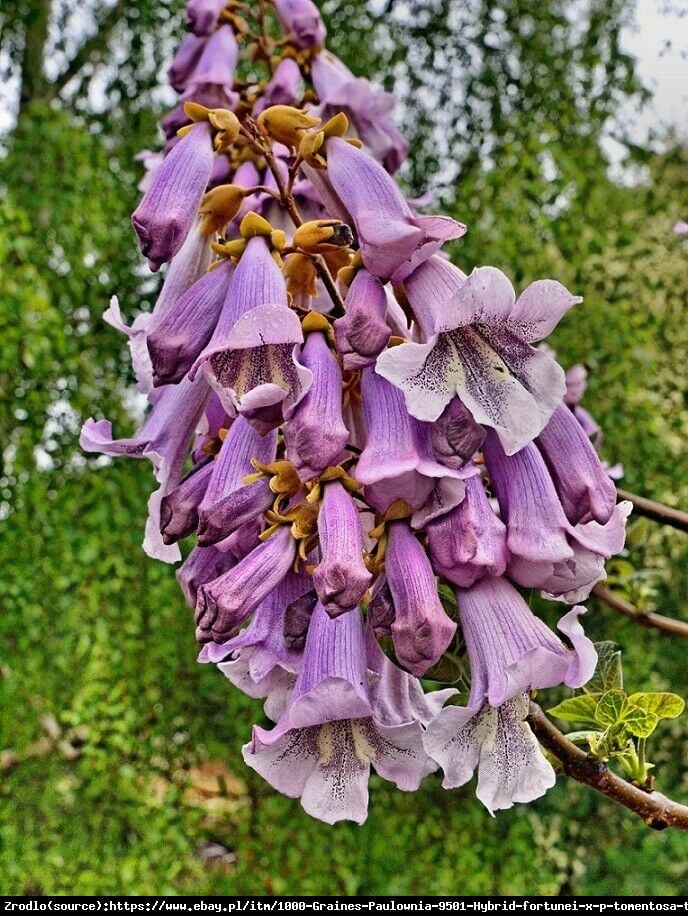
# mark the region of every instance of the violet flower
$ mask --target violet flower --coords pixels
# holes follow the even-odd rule
[[[324,496],[318,519],[318,528],[322,559],[313,572],[313,581],[318,597],[326,611],[333,617],[358,607],[373,577],[363,563],[363,533],[358,509],[353,500],[339,480],[332,480],[324,485]]]
[[[359,270],[346,295],[346,314],[334,322],[333,326],[337,347],[345,370],[357,370],[373,364],[378,356],[387,345],[391,332],[386,320],[387,308],[387,298],[381,282],[366,270]]]
[[[208,458],[203,462],[195,466],[185,477],[178,486],[165,495],[161,501],[160,514],[160,528],[162,537],[165,544],[172,544],[190,535],[196,530],[198,523],[198,508],[206,489],[212,473],[212,460]]]
[[[299,798],[307,813],[329,824],[345,819],[363,823],[367,816],[369,779],[371,764],[381,777],[393,782],[404,791],[416,791],[423,777],[436,768],[422,748],[422,726],[419,720],[399,721],[400,716],[391,721],[387,713],[394,704],[393,696],[385,703],[389,678],[380,678],[377,692],[370,692],[366,659],[366,649],[360,612],[354,610],[333,620],[319,603],[313,613],[303,656],[303,665],[286,712],[271,732],[255,726],[252,741],[243,747],[244,760],[275,788],[289,797]]]
[[[302,479],[308,480],[322,473],[327,467],[337,465],[342,458],[349,434],[342,417],[342,378],[340,369],[323,333],[314,331],[308,335],[301,353],[301,363],[312,375],[312,383],[293,411],[291,418],[284,431],[287,459],[294,465]]]
[[[111,423],[107,420],[94,421],[91,417],[83,425],[79,441],[82,449],[112,456],[125,456],[150,459],[160,488],[152,494],[148,503],[148,517],[143,547],[149,556],[173,563],[181,558],[177,545],[165,545],[160,532],[160,505],[163,497],[180,483],[185,459],[192,439],[210,392],[204,379],[198,378],[195,382],[185,379],[179,385],[163,387],[156,397],[151,410],[140,430],[131,438],[113,439]]]
[[[383,514],[396,499],[402,499],[415,510],[412,519],[413,527],[421,527],[430,520],[448,511],[460,502],[464,495],[463,470],[455,470],[439,463],[430,452],[430,427],[411,418],[405,410],[401,393],[369,367],[363,370],[361,387],[367,430],[367,441],[353,473],[355,479],[366,485],[366,498]]]
[[[255,459],[264,464],[269,464],[274,460],[277,446],[277,434],[273,431],[262,437],[243,417],[238,417],[232,425],[213,464],[211,477],[198,511],[199,517],[199,545],[208,546],[225,538],[242,526],[254,520],[274,502],[275,494],[270,490],[268,478],[247,486],[243,482],[245,477],[256,472],[250,460]]]
[[[213,167],[214,155],[209,123],[199,122],[181,139],[167,155],[154,175],[149,188],[132,216],[132,222],[139,238],[142,253],[148,258],[151,269],[155,271],[165,262],[170,260],[181,248],[195,220],[199,204],[208,184]]]
[[[301,73],[298,65],[292,58],[282,58],[276,68],[264,92],[254,105],[252,116],[256,117],[264,110],[275,105],[293,105],[296,99],[301,81]]]
[[[461,587],[467,588],[484,575],[499,576],[504,574],[508,560],[506,541],[506,528],[489,503],[480,475],[465,479],[465,498],[453,510],[427,525],[428,546],[433,566],[438,573]]]
[[[437,586],[430,563],[425,552],[408,525],[404,521],[391,523],[389,527],[389,542],[385,558],[386,575],[394,606],[394,620],[391,626],[391,631],[396,657],[403,666],[414,675],[421,677],[439,660],[454,638],[456,625],[447,615],[438,596]]]
[[[281,25],[285,32],[289,33],[297,46],[304,48],[316,48],[323,45],[327,33],[317,6],[310,0],[274,0],[275,9]]]
[[[421,420],[434,421],[457,394],[477,422],[495,429],[509,455],[519,450],[541,432],[565,393],[564,372],[547,353],[530,345],[550,333],[560,317],[580,299],[570,294],[561,284],[550,280],[535,281],[516,300],[512,284],[502,272],[492,267],[476,268],[468,278],[438,257],[418,268],[406,283],[407,294],[423,332],[425,343],[409,343],[387,350],[377,360],[377,371],[404,392],[409,413]]]
[[[223,260],[188,289],[148,333],[146,342],[150,356],[155,386],[177,382],[187,373],[200,353],[209,341],[217,323],[227,292],[233,269],[231,261]]]
[[[195,608],[199,587],[219,577],[238,561],[231,553],[220,550],[214,547],[195,547],[190,553],[184,562],[177,570],[176,575],[187,603],[190,607]]]
[[[271,254],[265,238],[257,236],[250,239],[231,279],[226,301],[211,341],[191,370],[192,377],[200,366],[230,415],[241,413],[255,425],[259,432],[265,433],[281,424],[310,387],[313,373],[297,361],[298,344],[304,340],[298,316],[288,308],[285,281]]]
[[[373,157],[340,138],[332,137],[326,141],[327,161],[328,168],[324,180],[329,183],[349,218],[344,220],[355,227],[364,264],[372,274],[395,284],[401,282],[420,264],[436,253],[445,241],[458,238],[465,234],[467,227],[448,217],[414,215],[393,179]]]
[[[202,36],[211,34],[216,27],[220,14],[226,6],[226,0],[187,0],[185,19],[187,29],[196,35]]]
[[[564,511],[572,524],[594,520],[602,524],[609,520],[616,504],[616,490],[584,429],[568,407],[560,404],[553,413],[549,421],[535,441],[546,462]]]
[[[283,526],[265,541],[259,544],[230,570],[211,582],[199,587],[196,609],[197,639],[201,642],[211,641],[222,643],[232,636],[261,602],[283,579],[293,564],[296,552],[296,544],[288,527]]]
[[[168,78],[172,87],[179,93],[184,92],[191,79],[199,58],[206,44],[206,38],[187,33],[176,52],[171,65],[168,70]]]
[[[314,111],[325,122],[340,112],[344,112],[353,126],[357,135],[371,154],[391,173],[396,172],[408,154],[408,143],[394,125],[390,115],[395,103],[394,96],[374,85],[367,79],[355,77],[342,61],[324,49],[312,60],[312,81],[320,102]]]

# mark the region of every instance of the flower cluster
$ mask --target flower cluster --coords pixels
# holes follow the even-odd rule
[[[132,220],[151,269],[169,264],[155,308],[126,326],[115,298],[104,317],[128,336],[140,392],[147,394],[151,412],[134,438],[114,439],[109,421],[86,421],[80,441],[86,451],[151,459],[159,486],[149,499],[144,548],[152,556],[172,563],[181,559],[178,541],[196,534],[196,543],[176,573],[194,616],[201,661],[215,664],[236,687],[264,701],[273,729],[255,727],[243,757],[272,784],[325,822],[366,819],[370,769],[408,792],[441,766],[446,788],[463,785],[478,770],[478,796],[491,812],[539,797],[555,778],[526,721],[529,691],[563,684],[580,688],[594,672],[597,654],[579,623],[583,601],[604,574],[605,560],[622,549],[629,504],[616,504],[616,491],[591,442],[563,371],[541,341],[579,299],[554,280],[535,281],[517,296],[507,276],[495,267],[477,267],[468,275],[449,261],[442,247],[467,231],[451,217],[419,214],[392,177],[408,149],[389,117],[393,99],[324,50],[325,27],[312,0],[261,0],[253,8],[228,0],[188,0],[186,36],[169,71],[180,104],[162,122],[167,138],[164,156],[148,156],[143,197]],[[462,706],[454,688],[425,692],[419,678],[437,684],[445,655],[470,669],[470,695]],[[534,589],[569,605],[555,633],[532,612],[518,588]],[[250,83],[235,76],[244,58],[267,75]]]

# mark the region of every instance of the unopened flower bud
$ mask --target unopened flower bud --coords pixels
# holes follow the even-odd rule
[[[295,247],[309,253],[316,254],[348,247],[353,241],[353,236],[350,227],[338,220],[313,220],[305,223],[296,230],[293,241]]]
[[[286,280],[287,290],[292,299],[298,303],[303,304],[310,298],[317,295],[316,279],[317,275],[315,266],[312,259],[304,254],[294,253],[287,258],[283,273]]]
[[[247,193],[246,189],[238,185],[228,184],[215,187],[205,194],[199,209],[202,217],[200,231],[206,237],[220,231],[236,216],[240,209]]]
[[[273,231],[272,227],[266,219],[253,211],[249,211],[242,220],[240,226],[240,233],[245,240],[256,236],[262,236],[269,237]]]
[[[258,125],[262,132],[278,142],[293,148],[299,147],[305,131],[320,124],[320,119],[296,108],[284,105],[276,105],[264,110],[259,116],[257,120]]]

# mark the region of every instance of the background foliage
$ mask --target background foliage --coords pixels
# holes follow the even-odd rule
[[[445,794],[432,777],[416,795],[402,795],[375,777],[367,825],[325,827],[273,792],[241,763],[239,750],[261,708],[229,687],[218,672],[196,664],[193,628],[170,569],[145,557],[140,548],[144,505],[153,477],[143,464],[84,461],[74,438],[82,417],[109,415],[124,433],[135,426],[126,347],[99,317],[115,290],[129,316],[152,303],[155,287],[137,255],[128,217],[137,199],[135,151],[157,143],[154,124],[165,103],[159,72],[180,23],[180,0],[77,4],[67,0],[6,1],[0,13],[0,66],[17,92],[0,168],[0,444],[0,603],[0,889],[6,893],[166,893],[687,894],[688,837],[653,832],[582,787],[562,780],[543,801],[489,818],[469,788]],[[495,263],[522,285],[539,276],[556,276],[586,299],[563,323],[553,342],[564,365],[584,360],[592,375],[586,402],[605,429],[605,456],[624,462],[626,487],[673,504],[688,506],[684,451],[688,422],[684,368],[688,360],[686,242],[670,232],[674,219],[688,215],[688,152],[674,143],[660,156],[626,143],[636,182],[610,182],[600,140],[603,130],[625,140],[616,116],[623,101],[644,95],[618,39],[633,0],[466,0],[350,3],[326,0],[333,47],[358,73],[376,76],[401,96],[400,125],[413,140],[408,190],[435,188],[444,208],[468,222],[470,233],[454,250],[458,264]],[[611,568],[613,586],[641,606],[686,619],[687,539],[638,520],[632,524],[628,554]],[[615,639],[622,647],[628,688],[686,690],[688,663],[684,645],[638,627],[591,601],[587,627],[594,639]],[[651,749],[663,791],[688,799],[688,728],[682,719],[661,725]],[[549,690],[545,707],[565,696]]]

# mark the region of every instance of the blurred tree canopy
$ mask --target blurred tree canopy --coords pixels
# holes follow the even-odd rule
[[[100,319],[111,294],[118,293],[126,315],[152,306],[157,285],[138,255],[129,218],[138,196],[136,151],[158,145],[155,123],[169,101],[163,69],[182,30],[182,0],[3,0],[0,16],[0,74],[8,117],[0,141],[0,385],[0,527],[0,645],[0,745],[22,756],[42,734],[41,718],[50,715],[79,746],[8,766],[0,786],[0,874],[7,893],[337,893],[671,894],[688,892],[688,845],[684,836],[647,834],[627,815],[577,786],[562,783],[542,801],[489,820],[465,789],[440,800],[434,779],[408,798],[374,784],[371,817],[365,827],[315,825],[292,801],[276,796],[241,765],[239,750],[261,708],[228,688],[216,671],[196,664],[193,629],[170,569],[142,555],[143,508],[153,477],[141,463],[107,465],[80,457],[76,437],[83,417],[107,415],[124,434],[135,425],[128,354],[123,339]],[[453,254],[463,268],[490,262],[508,271],[519,286],[542,275],[556,277],[586,298],[563,322],[553,342],[564,365],[584,361],[592,372],[585,403],[605,429],[605,458],[624,461],[627,487],[675,504],[688,504],[688,486],[681,462],[688,429],[688,406],[683,368],[688,360],[686,241],[670,232],[674,220],[688,215],[688,152],[676,145],[660,155],[634,146],[624,135],[619,112],[645,94],[620,40],[635,0],[366,0],[324,0],[332,47],[356,72],[377,79],[400,97],[399,125],[413,143],[405,178],[410,192],[435,189],[439,205],[470,225]],[[610,569],[614,587],[643,607],[686,618],[687,539],[642,521],[632,524],[629,554]],[[591,604],[588,628],[595,639],[617,639],[624,651],[627,681],[638,689],[683,689],[688,677],[684,647]],[[680,720],[662,728],[654,758],[663,790],[686,799],[688,732]],[[613,134],[636,166],[634,184],[610,181],[602,137]],[[228,794],[198,789],[198,766],[219,761],[242,778]],[[214,842],[225,847],[226,857],[206,865],[200,853]]]

